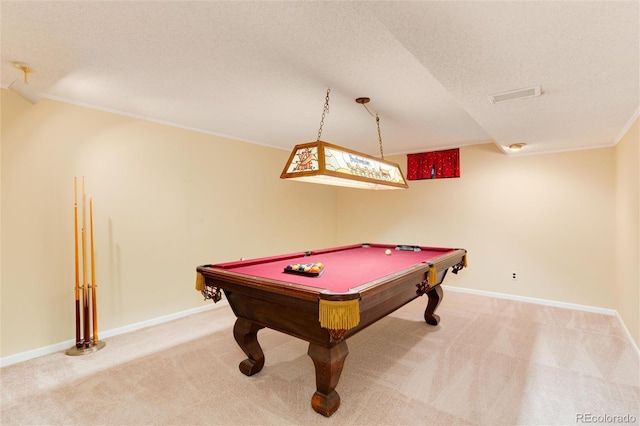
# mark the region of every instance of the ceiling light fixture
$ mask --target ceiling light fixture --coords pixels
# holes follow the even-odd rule
[[[9,86],[9,89],[13,91],[21,96],[29,102],[34,105],[38,103],[42,98],[40,94],[32,90],[28,85],[28,74],[34,71],[33,69],[25,64],[14,62],[14,67],[23,71],[24,75],[24,82],[18,79],[14,80]]]
[[[330,89],[328,87],[318,133],[317,141],[296,145],[292,151],[280,177],[284,179],[364,189],[392,189],[409,188],[398,164],[383,159],[382,140],[380,134],[379,119],[376,115],[380,145],[381,159],[320,140],[325,117],[329,110],[329,99]],[[359,98],[355,101],[362,104],[369,102],[369,98]]]
[[[526,145],[527,144],[521,143],[515,143],[517,144],[512,144],[508,147],[511,151],[516,152],[517,152],[523,149]]]

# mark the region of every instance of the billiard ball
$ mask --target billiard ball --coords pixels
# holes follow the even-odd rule
[[[391,251],[392,250],[388,249],[386,251],[385,249],[385,254],[387,255],[391,255]]]

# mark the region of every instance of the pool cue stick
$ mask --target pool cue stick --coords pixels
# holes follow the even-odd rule
[[[76,344],[76,348],[80,348],[82,346],[82,342],[80,338],[80,299],[79,295],[80,289],[79,270],[78,245],[78,223],[77,200],[77,178],[74,176],[74,235],[75,257],[75,304]]]
[[[86,207],[85,186],[84,175],[82,178],[82,252],[83,274],[83,299],[84,339],[84,344],[86,348],[90,345],[89,324],[89,306],[88,291],[87,270],[86,247],[86,213],[85,215]]]
[[[90,244],[91,266],[92,278],[91,276],[92,290],[92,310],[93,332],[93,344],[96,345],[98,341],[97,307],[96,283],[95,262],[94,239],[93,218],[92,197],[89,201],[90,221]]]

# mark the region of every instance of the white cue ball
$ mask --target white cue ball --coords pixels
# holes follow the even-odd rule
[[[391,251],[392,250],[388,249],[386,251],[385,249],[385,254],[387,255],[391,255]]]

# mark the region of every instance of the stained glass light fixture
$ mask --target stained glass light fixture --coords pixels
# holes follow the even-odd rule
[[[328,106],[330,89],[328,89],[318,135],[318,139],[314,142],[303,143],[295,146],[284,168],[280,177],[285,179],[347,187],[366,189],[404,189],[409,188],[398,164],[383,159],[382,150],[382,141],[380,137],[380,147],[382,158],[378,158],[320,140],[325,116],[328,111]],[[360,100],[369,98],[358,98],[357,103],[367,103]],[[379,119],[376,115],[379,133]]]

